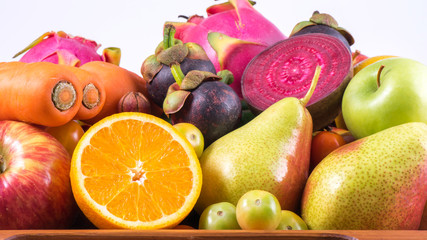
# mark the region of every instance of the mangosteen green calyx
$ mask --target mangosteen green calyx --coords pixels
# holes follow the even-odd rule
[[[192,70],[198,70],[207,71],[216,74],[215,68],[213,64],[209,59],[203,48],[198,44],[190,42],[184,44],[182,41],[174,38],[175,31],[175,27],[169,24],[164,25],[163,40],[157,47],[154,54],[145,59],[141,68],[141,72],[144,79],[148,82],[147,87],[148,93],[152,101],[161,108],[169,86],[176,81],[171,73],[173,66],[179,65],[183,73],[186,74]]]
[[[331,35],[338,38],[346,44],[350,49],[350,46],[354,44],[354,39],[352,35],[344,28],[339,26],[337,21],[330,15],[325,13],[319,13],[319,11],[315,11],[312,15],[309,21],[303,21],[296,24],[291,33],[290,37],[303,34],[310,33],[322,33],[326,34]]]

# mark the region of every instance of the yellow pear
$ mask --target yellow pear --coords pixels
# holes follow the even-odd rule
[[[203,174],[203,182],[201,194],[195,208],[200,213],[209,205],[220,202],[229,202],[235,204],[244,193],[255,189],[268,191],[277,197],[283,209],[295,211],[299,208],[299,204],[303,189],[308,177],[311,141],[313,128],[312,118],[305,106],[309,100],[317,83],[321,67],[317,67],[309,90],[303,100],[292,97],[285,98],[272,105],[248,123],[215,141],[204,151],[200,161]]]

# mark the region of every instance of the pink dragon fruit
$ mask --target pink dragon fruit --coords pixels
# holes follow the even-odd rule
[[[72,36],[62,31],[56,32],[51,31],[45,33],[35,40],[28,46],[14,56],[14,58],[26,52],[19,61],[24,62],[50,62],[58,64],[64,64],[78,67],[79,66],[91,61],[105,61],[119,65],[121,52],[119,48],[108,48],[104,49],[103,54],[99,55],[97,51],[100,46],[94,41],[77,36]]]
[[[253,8],[251,1],[245,0],[230,0],[227,2],[211,6],[207,10],[207,18],[197,15],[190,16],[187,22],[169,22],[176,27],[176,33],[175,37],[185,42],[194,42],[202,46],[215,67],[217,71],[226,69],[232,72],[234,76],[234,82],[230,85],[241,98],[241,88],[240,79],[246,66],[253,57],[269,46],[279,41],[287,38],[278,28],[257,11]]]

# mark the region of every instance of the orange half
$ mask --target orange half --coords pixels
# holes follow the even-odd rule
[[[192,145],[169,123],[157,117],[148,114],[123,112],[105,118],[88,129],[77,145],[72,158],[70,177],[73,193],[77,203],[82,211],[91,222],[99,228],[152,229],[171,228],[177,225],[190,213],[198,198],[201,190],[202,176],[200,165]]]

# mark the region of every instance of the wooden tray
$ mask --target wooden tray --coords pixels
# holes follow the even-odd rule
[[[8,230],[2,230],[0,233],[0,239],[15,240],[123,240],[134,240],[138,239],[145,240],[165,240],[169,239],[174,240],[211,240],[215,239],[228,240],[236,239],[241,240],[316,240],[324,239],[325,240],[427,240],[427,231],[405,231],[401,230],[393,231],[319,231],[312,230],[300,231],[256,231],[234,230],[220,230],[216,231],[208,230],[160,230],[146,231],[142,230],[138,231],[132,230],[22,230],[18,231]]]

